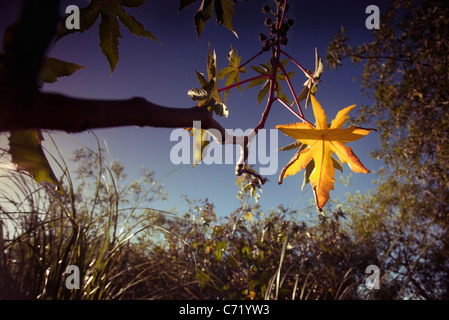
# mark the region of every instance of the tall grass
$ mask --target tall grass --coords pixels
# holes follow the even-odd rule
[[[49,184],[38,185],[27,173],[18,172],[10,165],[6,151],[2,150],[1,158],[0,193],[0,299],[118,299],[136,284],[137,279],[128,279],[125,286],[121,285],[122,280],[134,272],[134,266],[126,265],[130,253],[127,249],[132,238],[141,231],[151,227],[147,222],[159,214],[156,210],[141,208],[150,199],[163,196],[160,184],[156,183],[151,172],[146,171],[143,179],[121,187],[118,183],[124,177],[123,167],[117,162],[105,159],[97,139],[97,151],[85,147],[78,150],[71,161],[82,165],[71,172],[67,163],[56,145],[57,156],[53,157],[53,161],[59,166],[64,194],[56,193],[53,186]],[[65,282],[70,274],[66,272],[68,266],[75,266],[79,269],[80,288],[68,290]]]

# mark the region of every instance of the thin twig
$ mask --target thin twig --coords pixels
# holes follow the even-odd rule
[[[313,77],[311,73],[300,64],[292,57],[287,53],[286,52],[281,50],[281,53],[285,55],[295,64],[306,74],[312,79],[313,79]]]
[[[300,147],[294,156],[287,164],[282,170],[279,176],[278,185],[282,184],[285,174],[288,168],[298,159],[301,154],[302,150],[302,148]]]
[[[284,0],[284,7],[280,22],[279,22],[278,26],[278,30],[280,30],[281,27],[284,19],[285,13],[286,9],[285,11],[287,4],[287,0]]]
[[[247,64],[249,63],[264,52],[264,50],[262,50],[259,52],[251,58],[249,59],[238,67],[237,69],[239,69],[243,67]]]
[[[275,99],[277,100],[283,105],[296,116],[301,120],[315,127],[313,124],[299,114],[294,110],[293,111],[292,107],[288,104],[282,99],[278,97]]]
[[[298,99],[297,101],[297,96],[293,87],[286,71],[282,64],[281,63],[280,67],[286,79],[288,85],[296,103],[298,108],[298,110],[300,114],[302,119],[304,119],[304,115],[301,108]]]
[[[260,74],[260,75],[252,77],[228,86],[218,89],[218,92],[221,92],[241,85],[248,82],[264,77],[267,78],[269,78],[269,76],[265,74]]]

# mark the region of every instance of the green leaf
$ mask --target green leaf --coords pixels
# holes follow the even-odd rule
[[[276,91],[277,97],[278,97],[287,103],[290,103],[289,99],[284,93],[283,95],[282,88],[279,81],[277,81],[276,84]]]
[[[229,114],[229,113],[228,109],[224,103],[218,102],[213,98],[211,98],[208,103],[207,106],[211,108],[218,116],[223,116],[227,118]]]
[[[117,63],[118,63],[119,57],[118,44],[119,46],[118,38],[122,38],[118,22],[113,16],[107,14],[103,15],[102,13],[102,19],[99,27],[100,43],[101,50],[106,57],[110,65],[111,75]]]
[[[250,66],[252,69],[261,74],[267,75],[271,74],[269,72],[269,70],[270,69],[256,66]]]
[[[259,106],[260,104],[264,98],[267,94],[269,90],[270,86],[270,81],[267,80],[263,86],[262,87],[258,95],[258,102]]]
[[[194,22],[197,35],[198,40],[199,39],[202,32],[203,32],[205,25],[206,22],[212,18],[213,8],[213,1],[211,0],[203,0],[203,1],[198,11],[195,15],[194,18]]]
[[[267,78],[263,77],[259,78],[258,78],[251,81],[247,87],[247,89],[248,89],[255,86],[262,84],[267,81]]]
[[[100,47],[107,59],[112,73],[119,60],[119,54],[118,49],[119,43],[118,39],[122,38],[120,31],[118,20],[133,34],[151,39],[159,42],[155,36],[149,31],[145,30],[144,26],[133,17],[127,14],[123,7],[138,7],[148,0],[91,0],[90,4],[86,7],[80,9],[80,29],[67,29],[64,22],[61,26],[56,37],[56,41],[69,34],[76,32],[83,32],[91,28],[100,16],[101,20],[99,27]]]
[[[221,116],[228,117],[229,112],[227,106],[223,102],[219,94],[217,84],[217,67],[215,50],[212,55],[209,45],[207,63],[207,72],[209,80],[208,82],[204,75],[196,70],[196,75],[199,82],[203,87],[189,90],[188,94],[191,99],[195,101],[199,101],[199,105],[208,107],[208,111],[214,111],[217,115]]]
[[[224,117],[228,117],[229,113],[228,109],[221,98],[218,92],[217,81],[217,57],[214,50],[213,54],[212,54],[209,46],[207,57],[207,75],[210,81],[207,81],[205,77],[201,72],[195,71],[198,82],[201,84],[202,88],[192,89],[187,92],[190,98],[195,101],[199,101],[199,106],[206,106],[209,111],[214,111],[218,115]]]
[[[231,44],[231,50],[228,54],[229,62],[229,67],[224,68],[219,72],[218,77],[220,79],[226,79],[225,84],[226,87],[230,86],[234,83],[240,82],[240,73],[245,73],[247,72],[245,68],[240,68],[241,57],[238,56]],[[225,91],[225,102],[229,93],[230,89]],[[241,85],[237,86],[237,87],[241,93]]]
[[[10,132],[9,143],[9,152],[12,158],[12,162],[16,165],[18,170],[28,171],[38,184],[39,182],[46,181],[55,185],[57,190],[61,193],[63,193],[61,185],[53,172],[43,151],[41,144],[43,137],[41,131],[37,129],[31,129],[29,130],[13,130]]]
[[[178,9],[178,13],[183,9],[188,6],[198,1],[199,0],[180,0],[179,8]]]
[[[203,87],[208,85],[208,82],[202,73],[195,71],[197,76],[197,78],[201,86],[203,86]]]
[[[197,35],[198,39],[203,31],[206,23],[208,21],[212,18],[212,16],[215,6],[216,22],[221,24],[233,32],[236,37],[238,37],[232,25],[232,15],[234,14],[234,10],[233,6],[235,4],[233,0],[203,0],[199,9],[194,17],[194,22]],[[180,10],[196,1],[190,0],[181,0],[180,5]]]
[[[238,38],[238,36],[234,29],[232,25],[232,16],[234,13],[234,9],[233,7],[235,4],[233,0],[215,0],[215,11],[217,19],[217,23],[220,23],[225,27],[232,31],[234,35]]]
[[[210,47],[210,44],[208,48],[207,68],[208,80],[215,79],[217,78],[217,65],[215,49],[212,55]]]
[[[286,78],[284,74],[279,74],[278,78],[282,81],[286,81]],[[295,73],[293,70],[292,72],[288,72],[287,75],[290,80],[294,75]]]
[[[332,155],[331,159],[333,163],[334,168],[339,170],[339,171],[343,172],[343,167],[340,161],[338,160],[333,156]]]
[[[209,45],[208,53],[207,70],[209,81],[210,84],[213,80],[213,87],[211,93],[211,98],[215,99],[215,101],[220,103],[224,105],[223,106],[227,110],[222,114],[227,116],[228,112],[228,110],[221,97],[219,94],[218,90],[217,79],[217,62],[215,50],[212,55]]]
[[[309,179],[311,174],[315,168],[314,160],[311,160],[307,165],[304,174],[304,178],[303,183],[301,188],[301,192],[304,188],[310,181]]]
[[[45,57],[43,60],[42,66],[38,76],[40,80],[46,83],[52,83],[56,81],[60,77],[69,76],[78,70],[84,68],[84,67],[76,64],[63,61],[59,60],[55,58],[49,58]]]
[[[288,145],[278,149],[278,151],[287,151],[299,148],[300,147],[303,145],[300,141],[296,141]]]
[[[119,18],[123,25],[124,25],[128,28],[131,33],[136,35],[139,37],[145,37],[159,42],[155,36],[149,31],[145,30],[145,27],[132,16],[128,15],[121,7],[117,8],[117,13]]]
[[[206,130],[202,129],[198,129],[192,128],[191,133],[192,136],[193,134],[193,168],[203,160],[205,155],[206,155],[207,149],[210,143],[209,139],[209,135]]]
[[[317,89],[317,83],[320,82],[320,78],[324,70],[324,65],[321,58],[319,58],[318,53],[315,47],[315,70],[311,74],[308,70],[309,74],[303,70],[302,70],[308,79],[304,83],[304,88],[297,98],[298,103],[299,102],[306,99],[305,105],[306,109],[310,102],[310,95],[316,93]],[[297,102],[295,101],[292,106]],[[309,76],[310,73],[312,77]]]
[[[260,91],[258,95],[258,101],[259,105],[269,91],[269,81],[264,78],[259,78],[251,81],[248,86],[247,89],[257,85],[263,84]],[[279,81],[286,81],[286,77],[282,72],[281,68],[278,68],[276,76],[276,82],[275,89],[278,97],[285,101],[285,102],[290,103],[288,97],[282,93],[282,88]],[[259,66],[250,66],[253,70],[260,74],[268,77],[272,77],[272,72],[273,67],[270,60],[267,60],[267,64],[259,64]],[[284,67],[288,63],[289,59],[286,59],[279,63]],[[295,72],[291,72],[286,75],[290,78],[295,74]]]

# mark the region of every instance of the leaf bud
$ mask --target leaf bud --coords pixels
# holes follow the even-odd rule
[[[270,12],[271,10],[269,5],[264,5],[262,9],[262,12],[266,14]]]
[[[270,42],[269,40],[265,40],[264,42],[263,51],[268,51],[270,48]]]

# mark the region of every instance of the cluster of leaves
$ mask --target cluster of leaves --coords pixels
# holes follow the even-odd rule
[[[192,100],[200,100],[199,106],[205,106],[211,109],[218,105],[219,109],[218,115],[228,116],[221,111],[225,108],[216,100],[220,99],[219,92],[225,91],[225,100],[231,88],[237,88],[241,91],[241,84],[249,82],[248,88],[256,86],[261,86],[257,99],[259,105],[268,96],[266,108],[261,123],[255,128],[261,128],[274,101],[278,100],[298,116],[304,122],[276,127],[280,130],[296,139],[302,144],[294,144],[299,150],[294,157],[283,170],[279,179],[280,184],[284,177],[295,174],[306,167],[303,187],[310,181],[315,195],[317,207],[320,211],[329,199],[329,191],[333,189],[334,177],[334,167],[342,171],[342,164],[331,155],[336,152],[343,163],[349,163],[354,172],[370,172],[360,162],[349,147],[344,146],[343,143],[356,140],[369,133],[373,129],[364,129],[352,127],[345,129],[341,129],[349,112],[355,105],[342,110],[329,128],[324,112],[314,97],[317,90],[317,85],[324,70],[324,65],[315,50],[315,68],[313,72],[304,68],[295,60],[280,49],[280,45],[286,45],[286,34],[293,22],[285,19],[285,12],[289,10],[285,1],[276,1],[276,12],[271,12],[269,5],[264,5],[262,12],[271,13],[276,17],[275,22],[266,17],[265,24],[270,27],[270,39],[264,34],[260,34],[260,40],[264,43],[262,50],[246,62],[241,64],[241,59],[232,46],[228,55],[229,65],[218,73],[218,78],[225,79],[225,87],[218,89],[216,81],[216,55],[211,56],[209,47],[207,68],[209,77],[208,82],[201,73],[195,72],[202,87],[190,90],[188,94]],[[308,79],[303,83],[304,87],[301,93],[297,97],[290,80],[296,72],[286,72],[285,66],[291,59],[303,72]],[[266,65],[261,63],[257,66],[250,66],[258,75],[254,77],[241,81],[239,73],[246,73],[245,65],[272,47],[272,57],[268,59]],[[201,138],[207,133],[203,129],[194,141],[195,165],[202,160],[210,140]],[[316,125],[314,126],[304,118],[300,104],[304,99],[306,107],[313,100]],[[291,103],[287,95],[282,92],[281,81],[286,81],[295,102]],[[256,189],[252,187],[253,183],[249,182],[247,186],[255,196]],[[292,108],[296,104],[300,114],[295,113]],[[288,58],[281,61],[280,54],[285,54]],[[294,148],[289,147],[282,150],[289,150]],[[239,186],[242,179],[238,179]]]
[[[218,87],[217,80],[218,80],[217,61],[215,51],[212,54],[209,46],[207,61],[207,69],[208,81],[205,77],[201,72],[196,71],[196,75],[199,82],[202,88],[197,88],[189,90],[187,94],[188,94],[191,99],[195,101],[199,101],[197,106],[203,107],[207,107],[209,111],[214,111],[218,116],[222,116],[227,117],[229,112],[228,109],[221,98],[218,91]]]
[[[80,10],[80,29],[67,29],[64,23],[62,24],[57,37],[58,40],[67,35],[76,32],[83,32],[91,28],[101,16],[101,20],[99,27],[100,47],[103,53],[107,58],[112,73],[116,66],[119,60],[118,39],[122,37],[120,32],[119,21],[132,33],[140,37],[145,37],[159,42],[155,36],[149,31],[144,28],[143,24],[139,22],[133,17],[126,12],[124,7],[139,7],[148,0],[118,0],[114,1],[98,0],[92,0],[88,6]]]
[[[273,73],[273,65],[272,60],[267,60],[267,64],[259,64],[259,66],[251,66],[252,69],[265,77],[259,77],[251,81],[248,86],[247,89],[258,85],[262,85],[257,98],[259,105],[269,92],[270,84]],[[279,81],[286,81],[287,77],[290,79],[296,73],[292,71],[285,75],[280,68],[277,68],[275,83],[276,96],[286,102],[290,103],[288,96],[282,92],[282,88]],[[285,68],[286,65],[290,59],[286,59],[279,63]]]
[[[133,34],[139,37],[144,37],[155,41],[160,42],[151,31],[145,29],[144,25],[126,12],[125,7],[134,8],[142,5],[148,0],[118,0],[114,1],[98,0],[92,0],[88,6],[80,10],[80,29],[68,29],[63,23],[57,35],[57,41],[69,34],[76,32],[82,33],[92,27],[99,18],[101,21],[99,25],[100,48],[107,59],[112,73],[116,66],[119,60],[119,38],[123,38],[121,37],[119,21]],[[198,38],[199,38],[204,29],[206,22],[212,18],[212,14],[215,9],[217,23],[221,24],[230,30],[237,36],[232,24],[233,7],[235,4],[233,0],[203,0],[199,9],[194,18],[195,26]],[[198,1],[196,0],[180,0],[179,11]]]
[[[232,15],[234,14],[234,10],[235,0],[202,0],[200,7],[194,17],[194,21],[197,37],[199,38],[204,29],[205,25],[212,17],[214,10],[216,17],[216,22],[220,23],[234,33],[237,38],[237,34],[234,29],[232,25]],[[192,4],[197,2],[199,0],[180,0],[179,11]]]

